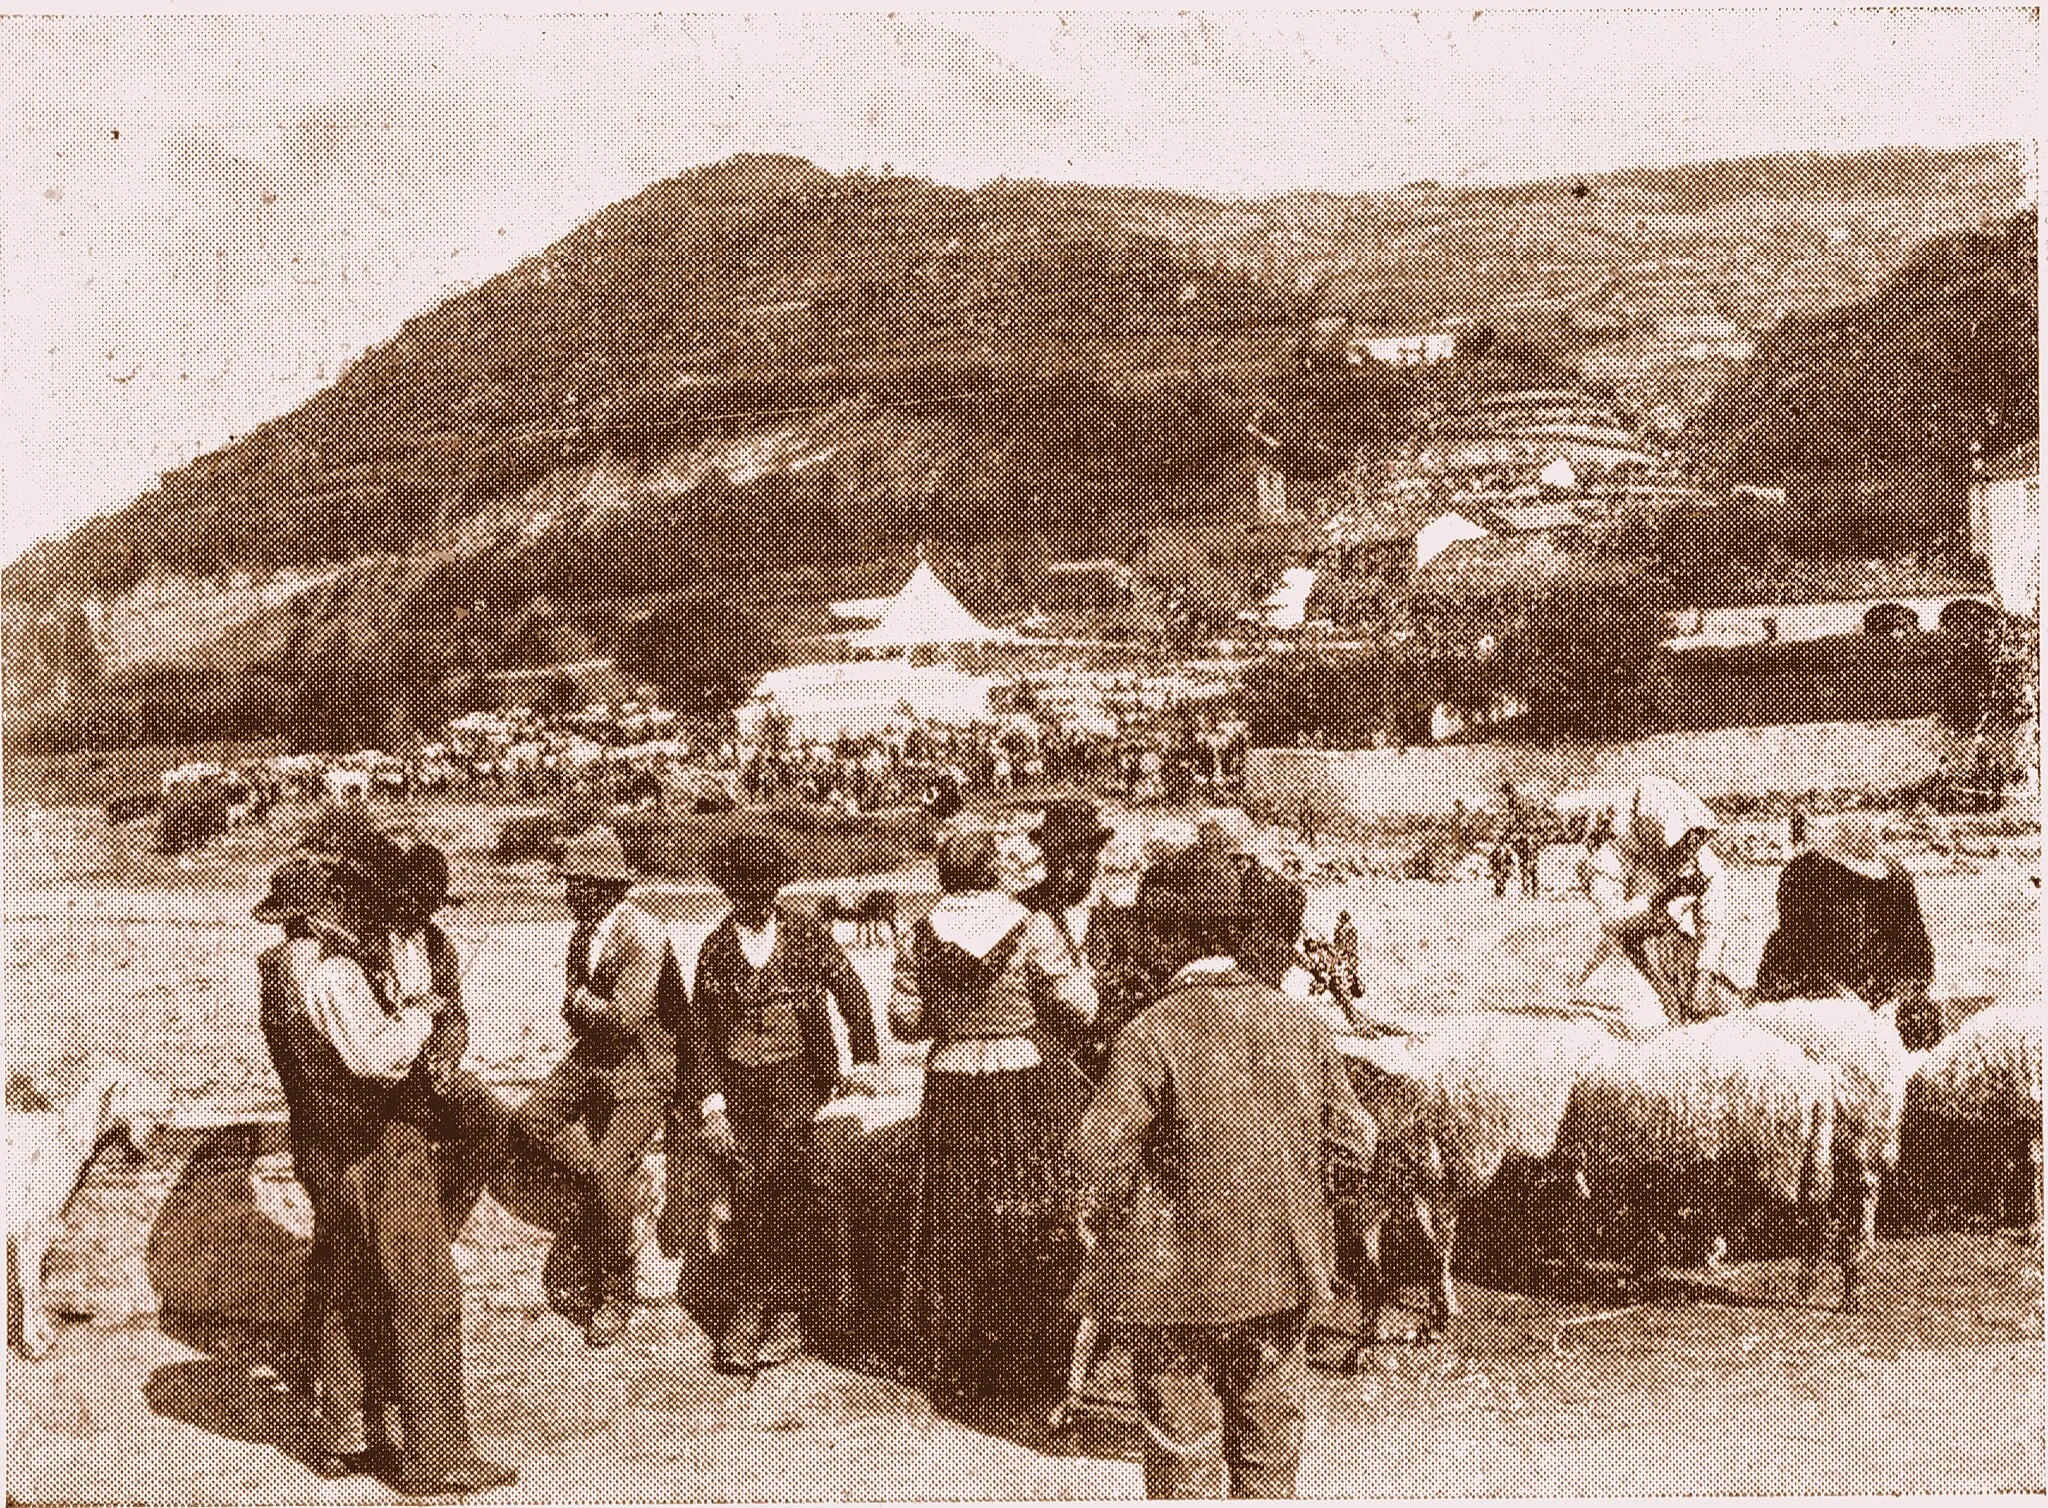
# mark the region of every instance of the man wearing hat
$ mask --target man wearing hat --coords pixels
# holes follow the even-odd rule
[[[1820,841],[1785,864],[1777,891],[1778,924],[1766,942],[1758,968],[1755,995],[1761,1001],[1852,993],[1875,1007],[1893,1005],[1908,1048],[1926,1048],[1940,1028],[1924,1005],[1934,968],[1933,951],[1911,873],[1887,855],[1877,820],[1852,812],[1838,817],[1820,833]]]
[[[1142,880],[1137,903],[1141,948],[1165,990],[1118,1035],[1104,1079],[1072,1140],[1083,1242],[1095,1246],[1074,1303],[1083,1314],[1113,1316],[1132,1327],[1134,1385],[1146,1425],[1144,1482],[1150,1496],[1283,1497],[1293,1493],[1303,1434],[1304,1341],[1307,1313],[1329,1294],[1336,1268],[1327,1188],[1370,1164],[1376,1133],[1351,1088],[1329,1027],[1308,1007],[1248,975],[1236,959],[1248,919],[1239,873],[1223,855],[1201,845],[1159,862]]]
[[[450,869],[445,851],[405,826],[386,826],[403,851],[387,906],[386,948],[399,1000],[434,996],[466,1017],[461,962],[453,942],[434,918],[441,909],[461,903],[461,897],[450,895]],[[459,1231],[502,1156],[512,1110],[474,1072],[451,1062],[434,1079],[433,1087],[440,1106],[437,1135],[443,1156],[450,1231]]]
[[[1076,1040],[1063,1044],[1086,1072],[1099,1072],[1113,1028],[1104,1023],[1126,1020],[1130,1011],[1116,1009],[1117,981],[1130,977],[1130,930],[1108,905],[1091,905],[1102,850],[1116,832],[1101,819],[1097,805],[1084,799],[1059,798],[1047,802],[1041,821],[1029,833],[1043,855],[1045,877],[1016,897],[1028,909],[1046,916],[1073,959],[1093,970],[1104,1014]]]
[[[778,905],[777,897],[793,876],[792,857],[771,829],[743,824],[709,856],[708,869],[732,908],[701,947],[682,1034],[684,1072],[677,1104],[700,1128],[715,1154],[736,1170],[734,1207],[737,1241],[732,1313],[717,1339],[714,1362],[722,1370],[743,1374],[794,1359],[803,1345],[802,1316],[817,1297],[827,1245],[810,1192],[809,1134],[814,1114],[843,1087],[872,1094],[879,1078],[879,1042],[868,992],[829,930],[806,912]],[[854,1067],[843,1084],[832,1010],[844,1022]]]
[[[518,1124],[537,1144],[586,1183],[590,1303],[585,1339],[593,1346],[608,1345],[626,1332],[634,1304],[639,1182],[644,1154],[661,1126],[676,1082],[675,994],[681,990],[680,973],[665,924],[627,897],[636,877],[612,828],[596,827],[567,843],[559,869],[575,924],[568,950],[563,1014],[570,1030],[570,1050],[517,1114]]]
[[[258,954],[259,1021],[285,1101],[295,1176],[307,1194],[312,1213],[312,1232],[304,1269],[304,1299],[293,1380],[308,1402],[313,1434],[313,1468],[323,1477],[340,1478],[391,1454],[388,1444],[375,1454],[370,1450],[363,1408],[337,1402],[362,1399],[363,1383],[345,1332],[339,1300],[335,1227],[343,1194],[340,1169],[330,1148],[317,1133],[315,1113],[308,1103],[305,1075],[293,1050],[293,1021],[306,1017],[305,991],[323,956],[318,919],[328,914],[332,877],[327,867],[309,853],[294,853],[273,871],[268,894],[251,910],[254,920],[283,927],[284,937]],[[381,1426],[381,1408],[371,1405]]]
[[[401,999],[383,938],[406,867],[405,849],[359,811],[342,810],[321,825],[312,848],[332,866],[334,885],[321,912],[309,918],[319,935],[320,957],[302,987],[303,1012],[288,1021],[289,1054],[298,1072],[308,1134],[333,1159],[333,1235],[347,1335],[358,1377],[389,1381],[398,1404],[403,1439],[396,1453],[395,1486],[408,1495],[458,1494],[511,1484],[517,1473],[477,1456],[469,1431],[463,1389],[462,1290],[441,1195],[439,1162],[431,1140],[438,1112],[430,1089],[446,1079],[466,1048],[467,1026],[459,1010],[433,993]],[[360,1398],[341,1398],[341,1409],[359,1405]]]

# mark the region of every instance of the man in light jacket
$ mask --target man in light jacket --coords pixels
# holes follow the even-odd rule
[[[636,1298],[635,1269],[643,1157],[663,1123],[676,1082],[677,1050],[673,1022],[679,1018],[680,975],[666,926],[627,897],[636,878],[615,831],[599,826],[567,843],[559,868],[574,925],[567,954],[563,1014],[570,1030],[570,1050],[517,1113],[518,1124],[537,1144],[584,1181],[591,1309],[586,1322],[586,1342],[595,1347],[611,1344],[627,1331]]]
[[[1371,1163],[1375,1129],[1355,1097],[1328,1026],[1307,1006],[1250,977],[1235,958],[1248,919],[1239,876],[1224,858],[1201,846],[1163,861],[1146,874],[1137,897],[1141,942],[1165,991],[1119,1034],[1103,1081],[1072,1140],[1080,1227],[1098,1236],[1074,1304],[1084,1315],[1113,1316],[1133,1328],[1134,1384],[1146,1424],[1144,1481],[1149,1496],[1291,1497],[1302,1441],[1306,1316],[1330,1291],[1336,1270],[1328,1188]]]

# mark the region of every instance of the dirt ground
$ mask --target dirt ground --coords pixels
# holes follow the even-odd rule
[[[1759,1263],[1685,1285],[1659,1305],[1630,1309],[1597,1295],[1532,1297],[1466,1285],[1468,1316],[1452,1343],[1377,1349],[1358,1376],[1313,1372],[1301,1494],[1314,1497],[2040,1492],[2043,1456],[2040,1251],[2029,1233],[1979,1230],[1885,1241],[1873,1265],[1868,1312],[1851,1317],[1792,1304],[1789,1268]],[[1140,1495],[1135,1441],[1127,1426],[1093,1422],[1061,1440],[1022,1414],[944,1421],[901,1384],[807,1359],[747,1386],[710,1370],[707,1340],[675,1309],[643,1312],[629,1341],[597,1353],[551,1311],[471,1303],[467,1387],[482,1448],[523,1471],[505,1502],[1098,1498]],[[69,1331],[49,1363],[9,1366],[7,1480],[9,1501],[232,1503],[390,1501],[376,1482],[322,1483],[300,1462],[288,1410],[230,1342],[195,1348],[154,1328]]]
[[[1359,1376],[1316,1373],[1301,1491],[1316,1497],[2041,1490],[2043,1473],[2041,1250],[2033,1233],[1974,1229],[1886,1239],[1872,1264],[1866,1313],[1850,1317],[1795,1304],[1784,1265],[1752,1262],[1680,1285],[1659,1304],[1633,1309],[1600,1292],[1519,1294],[1467,1283],[1468,1318],[1452,1344],[1375,1349]],[[935,1420],[921,1396],[893,1382],[809,1359],[746,1388],[711,1371],[706,1339],[680,1310],[645,1311],[630,1342],[599,1354],[539,1301],[540,1244],[513,1242],[471,1286],[468,1393],[483,1445],[524,1473],[505,1501],[1121,1497],[1141,1490],[1126,1429],[1098,1424],[1056,1441],[1029,1417]],[[10,1065],[90,1046],[160,1075],[189,1104],[259,1105],[275,1093],[255,1023],[253,953],[273,935],[247,919],[265,864],[234,852],[147,872],[66,858],[65,840],[23,835],[10,811],[5,921],[6,1042]],[[7,1368],[9,1501],[341,1502],[390,1500],[376,1483],[321,1483],[296,1457],[282,1404],[248,1369],[256,1339],[151,1323],[66,1330],[51,1361]],[[1490,886],[1359,879],[1313,893],[1309,924],[1326,928],[1341,906],[1359,922],[1369,985],[1385,1009],[1424,1014],[1556,998],[1592,948],[1591,918],[1583,899],[1494,900]],[[569,923],[542,872],[462,859],[456,884],[471,897],[448,921],[468,959],[477,1062],[510,1084],[544,1071],[561,1048],[558,966]],[[1919,879],[1947,984],[1959,993],[2039,991],[2038,847],[2022,844],[2001,858]],[[1761,947],[1775,870],[1737,870],[1738,955]],[[656,897],[688,956],[718,915],[711,896],[677,891]],[[879,1005],[887,998],[887,949],[853,950]]]

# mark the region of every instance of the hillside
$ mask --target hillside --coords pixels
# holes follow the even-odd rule
[[[1518,359],[1612,395],[1622,408],[1667,424],[1698,410],[1779,319],[1873,298],[1931,231],[1970,231],[2008,214],[2026,186],[2019,152],[1990,145],[1965,151],[1783,157],[1510,186],[1220,201],[1169,192],[997,180],[973,190],[865,171],[836,176],[799,159],[745,156],[684,172],[603,211],[551,249],[407,322],[321,394],[0,571],[11,739],[104,745],[230,730],[338,741],[383,737],[481,695],[484,675],[535,658],[524,607],[541,594],[571,608],[546,639],[609,651],[631,615],[690,596],[715,596],[785,617],[831,598],[892,590],[921,542],[978,611],[1023,610],[1046,559],[1137,554],[1173,535],[1227,543],[1254,497],[1245,425],[1262,412],[1309,436],[1325,414],[1305,397],[1298,356],[1322,321],[1400,328],[1461,319]],[[149,642],[148,612],[171,614],[174,664],[141,664],[113,643]]]
[[[1329,312],[1396,324],[1462,315],[1569,355],[1602,350],[1602,378],[1639,409],[1702,386],[1663,367],[1703,360],[1700,322],[1721,321],[1724,349],[1785,315],[1866,298],[1925,235],[2007,215],[2025,190],[2018,152],[1987,146],[1963,151],[1778,157],[1518,186],[1221,202],[1176,193],[997,181],[969,191],[914,178],[829,173],[796,158],[740,157],[689,171],[604,210],[553,248],[415,318],[301,407],[166,477],[132,506],[40,547],[0,571],[0,597],[17,609],[76,593],[112,594],[153,575],[219,576],[415,550],[558,470],[596,456],[640,458],[792,411],[861,402],[908,431],[950,431],[978,474],[1005,471],[1012,496],[1059,498],[1060,482],[1101,456],[1133,470],[1120,438],[1188,395],[1214,399],[1221,421],[1305,321]],[[991,507],[943,489],[939,533]],[[896,496],[933,491],[926,476],[891,481]],[[1154,492],[1177,499],[1180,479],[1166,476]]]
[[[1789,317],[1761,337],[1754,359],[1738,370],[1687,429],[1694,455],[1736,483],[1791,484],[1801,527],[1815,536],[1891,549],[1910,542],[1926,521],[1913,516],[1915,488],[1884,486],[1888,479],[1930,474],[1949,477],[1956,501],[1971,442],[1994,454],[2038,433],[2038,217],[2032,210],[1991,226],[1946,234],[1924,244],[1869,297],[1816,314]]]

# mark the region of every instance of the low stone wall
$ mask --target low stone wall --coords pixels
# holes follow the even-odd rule
[[[1626,743],[1567,745],[1548,750],[1507,744],[1475,744],[1390,750],[1348,751],[1264,748],[1248,751],[1245,777],[1246,801],[1289,820],[1306,800],[1322,821],[1445,813],[1454,801],[1482,802],[1505,781],[1548,781],[1564,786],[1623,785],[1650,773],[1670,777],[1708,799],[1794,795],[1816,789],[1901,786],[1936,773],[1953,740],[1932,718],[1902,721],[1817,723],[1664,734]]]

